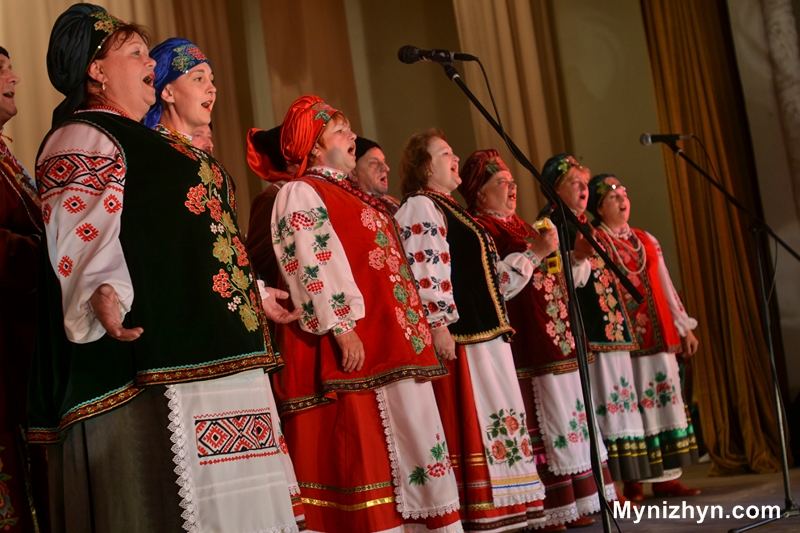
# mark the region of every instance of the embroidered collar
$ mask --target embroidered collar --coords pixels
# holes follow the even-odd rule
[[[158,132],[168,136],[182,141],[187,144],[191,145],[192,141],[192,136],[167,127],[160,123],[155,126],[154,130]]]
[[[341,182],[347,180],[347,174],[337,169],[330,167],[319,165],[306,169],[306,174],[314,177],[331,180],[338,182]]]
[[[514,213],[508,214],[504,214],[493,210],[478,208],[478,211],[489,215],[493,218],[508,222],[514,218]]]
[[[336,169],[330,167],[320,166],[315,166],[305,171],[305,176],[313,178],[327,181],[341,188],[360,199],[362,202],[383,213],[387,213],[387,206],[382,202],[380,198],[368,193],[357,187],[354,183],[347,179],[347,175]]]

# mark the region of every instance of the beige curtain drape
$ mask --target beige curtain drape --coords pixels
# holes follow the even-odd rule
[[[282,122],[291,103],[303,94],[309,93],[318,95],[328,103],[346,114],[354,131],[362,131],[350,45],[348,37],[345,6],[342,0],[261,0],[261,7],[264,35],[275,119],[278,123]]]
[[[547,0],[496,0],[489,2],[476,2],[472,0],[453,0],[462,51],[477,55],[485,65],[506,132],[528,156],[532,163],[540,170],[547,159],[557,153],[567,151],[568,147],[565,117],[558,88],[558,75]],[[534,178],[512,158],[504,142],[477,110],[473,109],[472,115],[478,149],[497,148],[514,174],[519,187],[517,213],[528,221],[533,221],[544,203],[544,199]],[[477,64],[464,64],[459,70],[470,88],[491,112],[491,104],[482,74]]]
[[[779,467],[779,446],[767,355],[752,268],[753,240],[736,208],[728,205],[722,195],[665,148],[665,161],[686,305],[692,315],[698,317],[701,348],[693,360],[704,438],[714,461],[713,474],[755,473],[775,472]],[[753,210],[757,204],[752,185],[755,179],[753,156],[733,52],[725,0],[641,0],[661,131],[693,132],[705,143],[723,186]],[[686,142],[683,150],[711,174],[711,169],[696,142]]]
[[[0,1],[0,45],[8,49],[13,67],[22,80],[17,87],[15,100],[18,108],[18,115],[8,122],[4,133],[15,140],[9,146],[30,173],[34,172],[35,157],[43,137],[50,129],[53,110],[64,97],[51,86],[46,69],[46,55],[50,32],[57,17],[76,0],[26,0],[22,1]],[[162,39],[175,33],[172,0],[107,0],[101,4],[119,18],[140,23],[152,30],[154,40]]]

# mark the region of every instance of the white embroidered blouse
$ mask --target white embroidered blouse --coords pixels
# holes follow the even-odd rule
[[[446,225],[444,216],[432,200],[424,196],[414,196],[407,199],[395,215],[400,227],[407,259],[417,281],[417,285],[429,325],[433,328],[454,323],[459,317],[453,296],[451,277],[450,246],[442,231]],[[529,281],[538,262],[530,250],[522,253],[511,253],[497,263],[501,294],[507,300],[519,293]]]
[[[301,181],[291,181],[282,187],[276,197],[271,222],[274,249],[283,278],[287,285],[295,308],[302,308],[305,314],[299,323],[302,330],[320,335],[330,332],[337,336],[355,329],[356,321],[365,316],[364,299],[356,283],[341,241],[327,214],[327,210],[321,197],[310,185]],[[320,170],[329,172],[340,180],[346,179],[346,175],[335,169],[324,167],[314,167]],[[279,227],[293,227],[293,231],[279,231]]]

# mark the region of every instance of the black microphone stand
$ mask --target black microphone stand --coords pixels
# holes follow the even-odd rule
[[[683,152],[674,141],[664,143],[676,154],[696,170],[712,185],[722,193],[726,200],[753,221],[749,229],[754,236],[760,287],[760,297],[761,309],[764,319],[764,333],[769,355],[775,407],[777,418],[780,443],[784,489],[785,493],[785,508],[779,516],[767,518],[740,528],[730,529],[728,533],[741,533],[767,524],[782,519],[800,515],[800,508],[793,499],[791,491],[783,412],[778,378],[775,360],[765,274],[766,269],[764,260],[759,244],[759,233],[765,233],[771,237],[796,259],[800,262],[800,255],[779,237],[774,232],[768,224],[751,212],[722,186]]]
[[[579,311],[571,268],[572,263],[570,250],[568,224],[572,223],[584,236],[628,291],[639,304],[643,301],[643,297],[609,257],[593,237],[592,232],[585,224],[580,223],[570,209],[566,207],[552,185],[543,178],[534,166],[509,137],[505,133],[503,129],[461,79],[460,75],[451,63],[441,63],[449,80],[455,82],[486,119],[506,142],[513,155],[537,180],[549,202],[557,207],[551,218],[558,228],[560,254],[565,258],[563,271],[568,293],[568,309],[576,347],[578,368],[586,414],[591,450],[591,463],[600,501],[603,529],[605,533],[611,533],[611,517],[610,506],[607,502],[602,472],[601,456],[590,380],[587,348],[588,344]]]

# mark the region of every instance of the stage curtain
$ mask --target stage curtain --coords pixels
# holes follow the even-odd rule
[[[790,165],[794,192],[795,205],[800,211],[800,53],[796,21],[791,0],[763,0],[762,4],[769,55],[773,68],[773,79],[775,84],[778,103],[781,112],[780,117]]]
[[[684,301],[690,314],[698,319],[700,325],[696,332],[702,345],[693,362],[704,437],[714,462],[711,475],[776,472],[780,467],[778,438],[768,358],[757,296],[758,287],[754,281],[753,239],[747,230],[748,221],[740,217],[735,207],[729,206],[721,194],[664,147],[670,201],[682,274]],[[759,209],[754,162],[731,38],[728,13],[724,0],[641,0],[652,70],[661,132],[693,132],[705,143],[723,186],[753,211]],[[711,173],[711,168],[696,141],[684,142],[685,153]]]
[[[476,2],[472,0],[453,0],[458,28],[461,50],[480,57],[487,71],[506,132],[540,171],[546,159],[557,153],[568,151],[566,124],[559,89],[555,47],[551,32],[550,14],[547,0],[500,0],[489,2]],[[534,178],[514,160],[502,139],[474,107],[472,115],[478,149],[497,148],[518,182],[518,215],[533,222],[545,201]],[[490,98],[479,66],[473,62],[457,65],[468,86],[493,114]]]
[[[260,0],[274,114],[277,122],[282,122],[290,105],[303,94],[316,94],[334,107],[343,111],[351,122],[352,130],[358,133],[362,131],[350,45],[348,36],[345,6],[342,0]]]

